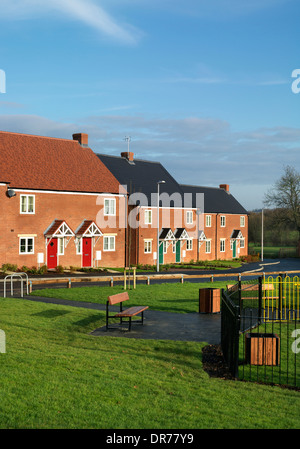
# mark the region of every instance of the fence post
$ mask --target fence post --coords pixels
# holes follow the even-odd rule
[[[241,309],[242,293],[241,295],[242,287],[241,282],[241,278],[239,275],[238,286],[238,290],[239,306],[239,314],[241,314]]]
[[[263,279],[261,275],[258,280],[259,282],[258,294],[259,296],[258,301],[259,299],[258,308],[258,323],[261,324],[262,310],[262,296],[263,292],[262,287]]]
[[[235,342],[234,355],[235,353],[234,362],[234,377],[237,378],[239,377],[238,371],[239,363],[239,347],[240,327],[241,317],[240,312],[236,315]]]

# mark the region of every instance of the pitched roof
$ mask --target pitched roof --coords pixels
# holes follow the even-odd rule
[[[233,195],[221,188],[204,187],[200,186],[182,185],[181,183],[180,188],[186,193],[192,193],[193,207],[196,207],[196,201],[197,199],[196,194],[204,194],[204,213],[215,213],[238,214],[249,214],[246,210],[233,196]]]
[[[129,161],[124,157],[111,156],[102,154],[96,154],[99,158],[114,175],[122,185],[127,185],[128,194],[140,192],[147,196],[145,198],[141,197],[140,202],[141,205],[151,206],[157,206],[157,182],[163,180],[166,182],[160,185],[160,194],[165,193],[171,195],[178,192],[181,196],[181,202],[183,197],[183,191],[176,181],[159,162],[152,162],[138,159],[134,159],[134,161]]]
[[[104,193],[119,193],[119,183],[112,174],[89,147],[83,147],[75,140],[71,140],[5,132],[0,132],[0,182],[10,183],[10,187],[17,188],[77,192]]]

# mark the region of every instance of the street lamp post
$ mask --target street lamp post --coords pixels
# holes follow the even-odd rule
[[[164,184],[166,182],[163,180],[157,182],[157,272],[159,272],[159,188],[160,184]]]

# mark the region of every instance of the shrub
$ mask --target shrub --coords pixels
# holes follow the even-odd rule
[[[48,270],[47,265],[45,265],[41,266],[38,270],[38,274],[46,274]]]
[[[60,274],[64,273],[64,269],[63,266],[59,265],[58,266],[57,265],[55,269],[56,271],[56,272]]]
[[[16,272],[17,270],[17,265],[8,263],[4,263],[6,264],[3,264],[1,269],[5,274],[8,271]]]

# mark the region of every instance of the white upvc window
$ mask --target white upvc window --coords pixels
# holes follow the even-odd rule
[[[145,240],[144,243],[144,253],[148,253],[146,254],[152,253],[152,241],[150,240]]]
[[[175,253],[176,253],[176,242],[173,241],[172,244],[172,252]]]
[[[220,252],[225,252],[225,239],[220,239]]]
[[[115,236],[104,236],[103,241],[103,250],[106,251],[115,251]]]
[[[192,250],[193,246],[193,241],[192,239],[188,239],[186,245],[186,249],[188,250]]]
[[[64,255],[64,238],[62,237],[58,237],[57,246],[57,254],[60,255]]]
[[[165,241],[163,241],[163,253],[166,254],[167,254],[167,242]]]
[[[147,225],[152,224],[152,210],[145,210],[145,224]]]
[[[220,217],[221,227],[225,227],[226,225],[226,217],[224,216],[222,216]]]
[[[19,254],[34,254],[34,238],[32,237],[21,237],[19,241]]]
[[[76,242],[76,253],[77,255],[81,255],[82,253],[82,238],[78,238]]]
[[[116,202],[115,198],[108,198],[104,199],[104,215],[109,216],[115,216],[116,214]]]
[[[245,227],[245,216],[240,216],[240,225],[241,227]]]
[[[206,240],[205,243],[205,253],[211,253],[211,240]]]
[[[211,215],[206,215],[206,227],[211,227]]]
[[[243,238],[241,239],[240,240],[240,248],[245,248],[245,239]]]
[[[34,214],[35,212],[35,196],[33,195],[20,195],[20,213],[23,214]]]
[[[193,224],[193,212],[191,211],[187,211],[186,214],[186,224],[189,225]]]

